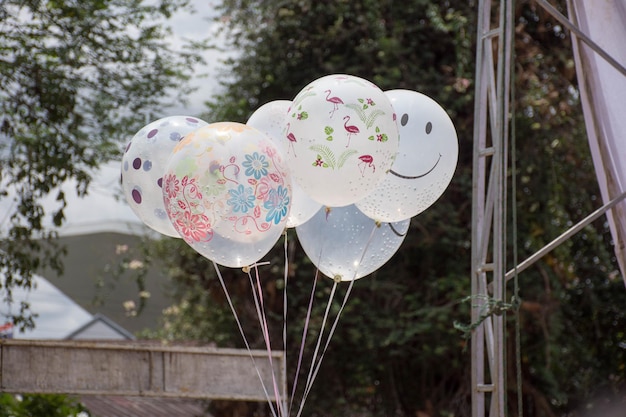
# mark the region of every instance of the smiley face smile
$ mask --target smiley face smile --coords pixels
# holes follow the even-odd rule
[[[433,167],[431,168],[426,172],[422,174],[415,176],[409,176],[403,175],[398,173],[393,170],[389,170],[389,174],[390,173],[400,178],[407,179],[415,179],[422,178],[426,176],[432,172],[437,166],[442,156],[443,155],[439,154],[438,158]]]

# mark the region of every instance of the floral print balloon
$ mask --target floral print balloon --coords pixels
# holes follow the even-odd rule
[[[278,148],[282,150],[284,155],[289,156],[288,152],[290,143],[293,146],[288,140],[283,141],[282,134],[282,129],[289,110],[291,108],[292,102],[288,100],[276,100],[264,104],[255,111],[245,124],[254,127],[268,135],[268,136]],[[288,228],[293,228],[308,221],[322,206],[306,194],[296,182],[292,181],[292,200],[286,224]]]
[[[210,124],[188,135],[175,147],[168,161],[164,175],[163,192],[164,205],[169,218],[175,229],[186,242],[199,253],[221,265],[229,267],[243,267],[257,262],[271,249],[284,231],[291,198],[290,178],[284,165],[282,154],[265,134],[254,128],[240,123],[222,122]]]

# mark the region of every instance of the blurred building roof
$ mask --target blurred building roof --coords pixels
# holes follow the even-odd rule
[[[99,313],[94,315],[93,319],[78,328],[65,337],[65,339],[74,340],[97,340],[101,339],[110,340],[135,340],[134,335],[107,317]]]
[[[211,416],[205,410],[204,401],[195,399],[172,398],[137,397],[121,396],[81,396],[80,401],[90,412],[93,417],[200,417]]]

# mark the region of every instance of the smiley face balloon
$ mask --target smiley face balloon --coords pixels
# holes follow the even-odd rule
[[[407,219],[421,213],[433,204],[443,193],[450,183],[458,162],[458,140],[455,128],[448,114],[437,102],[425,95],[411,90],[391,90],[385,92],[394,107],[400,134],[400,141],[396,158],[392,166],[376,189],[355,205],[369,217],[382,222],[395,222]]]

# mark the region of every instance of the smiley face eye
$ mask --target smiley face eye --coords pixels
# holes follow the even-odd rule
[[[408,123],[408,118],[410,117],[406,113],[402,115],[401,120],[401,125],[404,126]]]
[[[430,122],[429,121],[426,125],[425,130],[426,134],[430,134],[432,130],[432,123]]]

